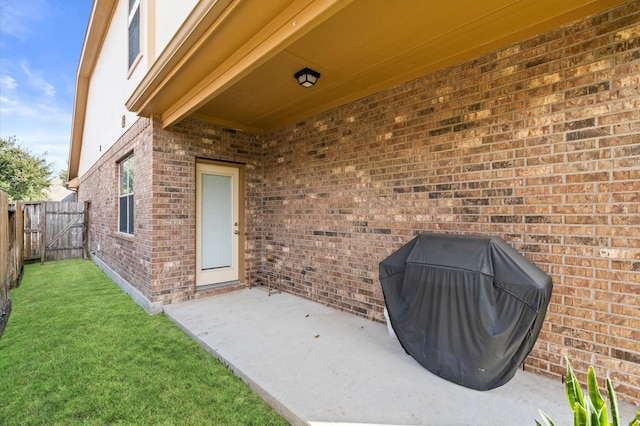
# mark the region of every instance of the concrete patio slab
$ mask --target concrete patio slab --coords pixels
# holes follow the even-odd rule
[[[564,394],[564,385],[558,381],[521,371],[506,385],[489,391],[476,391],[459,386],[435,376],[406,354],[396,339],[389,336],[386,326],[329,308],[286,293],[269,295],[266,290],[259,287],[207,298],[164,306],[165,314],[246,382],[264,399],[292,424],[333,425],[534,425],[536,419],[542,421],[537,410],[542,409],[560,425],[573,423]],[[627,422],[633,417],[634,407],[622,403],[623,422]]]

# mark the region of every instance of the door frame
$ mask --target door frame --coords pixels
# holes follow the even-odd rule
[[[243,283],[245,280],[245,248],[246,244],[245,233],[245,217],[244,212],[245,208],[245,164],[197,158],[194,167],[195,201],[194,205],[196,224],[194,245],[195,247],[195,267],[194,281],[196,289],[208,288],[228,285],[236,281],[216,283],[198,285],[198,266],[200,263],[198,259],[200,247],[199,240],[200,236],[198,235],[199,227],[198,225],[200,212],[198,208],[200,195],[198,193],[199,188],[197,166],[200,165],[210,165],[223,167],[234,168],[238,170],[238,189],[237,198],[238,220],[238,241],[237,248],[238,270],[238,282]]]

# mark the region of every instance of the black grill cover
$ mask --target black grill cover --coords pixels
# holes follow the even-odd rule
[[[540,331],[552,290],[552,282],[549,276],[519,254],[501,238],[432,234],[421,234],[379,264],[379,275],[391,324],[403,348],[423,366],[438,376],[469,388],[485,390],[501,386],[511,379],[532,348]]]

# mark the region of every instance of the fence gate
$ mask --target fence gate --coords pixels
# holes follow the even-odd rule
[[[24,202],[23,206],[24,218],[24,252],[25,260],[60,260],[74,258],[83,258],[86,254],[84,249],[86,239],[85,204],[74,202]]]
[[[44,211],[45,213],[44,202],[23,202],[24,243],[24,260],[30,260],[41,259],[42,248],[44,245]]]

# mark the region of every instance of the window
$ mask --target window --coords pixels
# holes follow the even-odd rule
[[[129,0],[128,29],[128,65],[130,69],[136,60],[140,52],[140,0]]]
[[[130,234],[134,234],[133,222],[134,224],[134,193],[133,189],[134,181],[134,159],[132,155],[119,163],[119,211],[118,215],[119,219],[119,231],[125,233]]]

